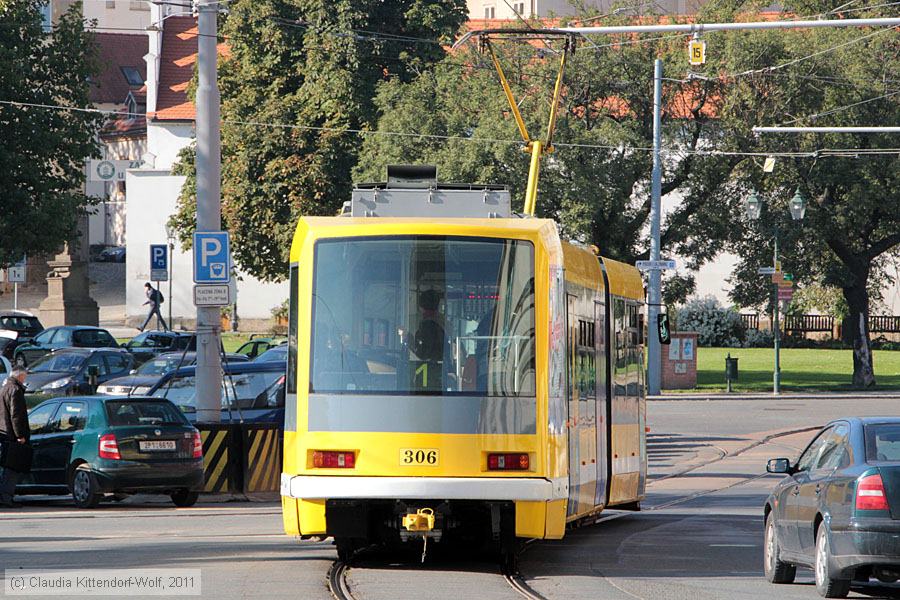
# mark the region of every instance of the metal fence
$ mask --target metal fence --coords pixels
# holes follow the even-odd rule
[[[801,334],[816,332],[833,332],[834,328],[834,317],[827,315],[805,315],[786,315],[784,319],[784,329],[785,333],[803,333]]]

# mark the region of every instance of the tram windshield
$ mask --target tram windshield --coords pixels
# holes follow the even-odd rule
[[[316,243],[310,392],[497,396],[535,396],[534,248],[530,241],[458,237],[406,236],[386,238],[346,238],[320,241]]]

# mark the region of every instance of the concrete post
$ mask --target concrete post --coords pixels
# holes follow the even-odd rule
[[[220,97],[217,85],[217,5],[198,1],[196,5],[198,14],[198,86],[196,94],[196,172],[197,232],[221,231],[220,182]],[[196,376],[197,418],[200,423],[218,423],[221,417],[222,375],[220,357],[220,309],[216,307],[197,307],[197,353]]]
[[[660,156],[661,140],[661,104],[662,60],[656,58],[654,69],[653,159],[651,194],[651,234],[650,261],[660,261],[661,183],[661,160]],[[648,315],[647,333],[649,349],[648,360],[648,394],[659,395],[661,388],[661,346],[657,332],[657,322],[661,301],[661,270],[652,268],[649,272]]]

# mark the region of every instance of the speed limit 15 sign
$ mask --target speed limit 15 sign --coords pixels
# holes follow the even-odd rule
[[[705,63],[706,45],[704,41],[700,40],[692,40],[689,44],[689,64],[696,66],[701,65]]]

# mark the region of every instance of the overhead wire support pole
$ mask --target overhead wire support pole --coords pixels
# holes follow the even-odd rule
[[[654,64],[653,136],[653,159],[651,189],[651,230],[650,261],[660,261],[661,191],[662,166],[661,161],[661,138],[662,84],[663,67],[662,60],[657,58]],[[648,362],[648,393],[652,395],[661,394],[661,345],[658,335],[648,334],[649,351]],[[656,327],[661,299],[661,271],[657,268],[649,270],[648,311],[648,330]]]
[[[195,1],[198,14],[198,57],[197,61],[198,83],[196,94],[196,209],[197,217],[196,232],[216,232],[221,230],[221,219],[220,180],[221,176],[220,127],[220,96],[217,84],[217,7],[204,1]],[[196,308],[197,330],[196,392],[197,404],[197,420],[201,423],[218,423],[221,419],[222,376],[220,354],[220,309],[216,307],[198,307]]]

